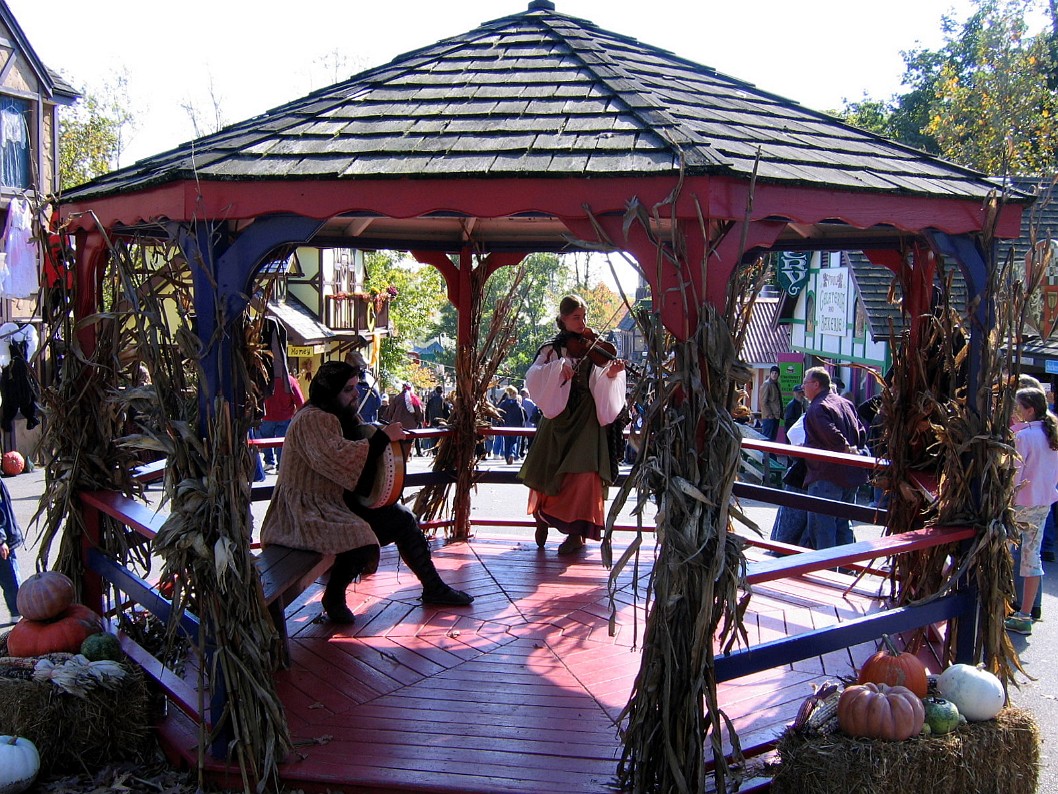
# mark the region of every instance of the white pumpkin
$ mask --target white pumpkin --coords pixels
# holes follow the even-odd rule
[[[994,718],[1004,706],[1005,694],[1001,681],[993,674],[980,668],[965,664],[955,664],[946,669],[938,678],[937,687],[942,696],[956,705],[959,712],[969,721],[982,721]]]
[[[0,735],[0,794],[18,794],[28,789],[35,780],[40,768],[39,754],[35,746],[30,740],[15,736]]]

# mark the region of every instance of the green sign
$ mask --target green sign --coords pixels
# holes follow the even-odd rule
[[[777,279],[779,287],[792,296],[797,296],[808,281],[810,263],[812,254],[808,252],[781,252],[779,256],[777,267]]]

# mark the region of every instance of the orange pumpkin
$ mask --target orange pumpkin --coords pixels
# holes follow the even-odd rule
[[[905,687],[915,693],[920,698],[926,697],[928,687],[926,666],[913,654],[898,651],[888,635],[883,635],[883,641],[886,647],[870,657],[861,668],[858,678],[858,684],[874,683]]]
[[[20,614],[32,620],[43,621],[55,618],[73,604],[75,597],[74,583],[64,574],[53,571],[45,571],[34,574],[21,583],[17,592],[16,603]]]
[[[60,652],[77,653],[84,640],[89,636],[102,630],[101,618],[93,611],[82,604],[74,604],[52,621],[36,621],[24,618],[13,627],[7,637],[9,655],[16,657],[38,656],[49,653]]]
[[[871,683],[847,687],[841,694],[838,704],[838,719],[841,730],[850,736],[900,741],[910,738],[921,731],[925,720],[925,713],[922,701],[917,695],[905,687]]]

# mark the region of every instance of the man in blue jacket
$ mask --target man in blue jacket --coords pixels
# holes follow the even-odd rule
[[[832,391],[830,376],[823,367],[813,367],[806,371],[803,385],[806,398],[810,401],[805,414],[806,447],[850,454],[859,454],[866,445],[866,433],[851,402]],[[806,460],[808,472],[804,481],[808,495],[839,501],[854,502],[857,488],[868,480],[867,469],[825,461]],[[808,532],[814,548],[821,549],[856,542],[848,518],[813,513],[808,514]]]

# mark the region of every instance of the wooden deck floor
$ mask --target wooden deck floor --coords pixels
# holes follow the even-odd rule
[[[621,747],[615,726],[639,668],[644,616],[640,595],[634,594],[631,566],[619,578],[615,635],[608,632],[607,570],[601,565],[597,543],[581,558],[556,557],[554,541],[542,552],[531,542],[483,537],[469,543],[435,547],[434,558],[447,581],[476,595],[475,604],[465,608],[422,607],[418,582],[387,548],[378,573],[353,586],[348,599],[358,619],[352,627],[337,627],[319,619],[321,588],[313,588],[288,611],[293,667],[278,674],[278,685],[298,752],[280,767],[284,784],[309,791],[598,792],[612,790]],[[848,673],[875,648],[863,646],[723,684],[720,697],[746,748],[776,737],[816,682]],[[746,622],[753,644],[858,617],[875,608],[872,599],[825,583],[850,580],[830,574],[757,586]],[[186,720],[172,712],[161,732],[171,751],[194,763],[196,733]]]

